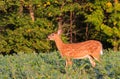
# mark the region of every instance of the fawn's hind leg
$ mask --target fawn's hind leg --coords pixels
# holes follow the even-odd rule
[[[89,55],[88,57],[90,61],[90,62],[94,68],[96,65],[96,64],[94,60],[94,58]]]

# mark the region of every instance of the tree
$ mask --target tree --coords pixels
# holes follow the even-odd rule
[[[29,4],[29,1],[20,0],[12,1],[14,0],[10,0],[8,1],[1,1],[1,2],[5,3],[1,5],[0,13],[1,11],[2,15],[3,16],[0,16],[1,19],[0,20],[1,29],[0,36],[1,41],[0,42],[0,52],[3,53],[17,52],[17,53],[21,52],[25,52],[29,53],[34,51],[36,52],[40,51],[44,51],[44,52],[49,50],[50,49],[48,41],[46,39],[48,34],[51,30],[54,27],[49,27],[52,26],[52,22],[46,18],[43,18],[36,15],[36,21],[34,15],[30,15],[33,14],[30,10],[34,11],[35,13],[34,7],[35,9],[38,4],[34,1]],[[44,15],[42,14],[41,14],[42,16]],[[43,5],[42,3],[41,5]],[[37,10],[39,10],[38,8]]]
[[[116,51],[118,49],[120,45],[120,40],[119,42],[120,36],[120,12],[119,7],[120,9],[120,4],[118,0],[113,0],[115,1],[109,0],[108,1],[104,0],[99,1],[93,0],[95,1],[89,0],[61,0],[63,1],[55,0],[6,0],[2,0],[4,1],[0,1],[0,14],[1,12],[0,19],[0,52],[8,53],[13,52],[21,52],[19,51],[26,52],[31,52],[36,51],[34,52],[45,51],[43,52],[49,51],[51,47],[49,42],[45,39],[47,39],[47,35],[54,31],[58,30],[58,29],[62,30],[63,36],[62,35],[63,40],[71,43],[73,42],[77,42],[92,39],[101,40],[103,43],[110,42]]]
[[[101,31],[101,33],[105,33],[103,34],[107,36],[103,37],[107,39],[105,40],[109,42],[113,45],[114,49],[114,50],[118,50],[120,42],[120,23],[119,25],[120,21],[120,8],[119,10],[120,6],[120,3],[116,0],[114,2],[110,1],[107,1],[103,0],[98,2],[96,1],[95,0],[94,4],[90,4],[93,6],[90,6],[92,10],[91,13],[86,16],[87,19],[86,22],[90,22],[91,23],[95,26],[96,30]]]

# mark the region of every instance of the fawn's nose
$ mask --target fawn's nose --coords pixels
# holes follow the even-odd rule
[[[48,35],[47,40],[50,40],[50,36],[49,37]]]

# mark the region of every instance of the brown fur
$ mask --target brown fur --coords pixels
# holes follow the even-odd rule
[[[102,51],[102,45],[99,41],[93,40],[91,40],[83,42],[77,43],[67,44],[63,43],[63,42],[60,37],[59,35],[59,31],[58,33],[53,33],[47,37],[51,40],[54,40],[58,49],[59,50],[62,57],[66,58],[66,66],[71,65],[72,65],[72,60],[70,59],[78,59],[89,58],[90,62],[94,68],[96,64],[94,60],[100,61],[100,54]]]

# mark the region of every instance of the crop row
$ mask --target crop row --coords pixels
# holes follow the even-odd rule
[[[66,78],[73,79],[120,79],[120,70],[119,72],[120,66],[120,52],[114,52],[111,50],[109,51],[104,51],[104,53],[101,57],[101,63],[98,63],[97,61],[97,65],[94,69],[91,65],[88,60],[89,59],[77,60],[73,60],[74,63],[72,67],[65,68],[65,61],[64,59],[60,57],[59,52],[44,53],[40,53],[38,54],[34,53],[28,54],[21,53],[12,55],[4,55],[6,56],[0,55],[0,79],[68,79]]]

